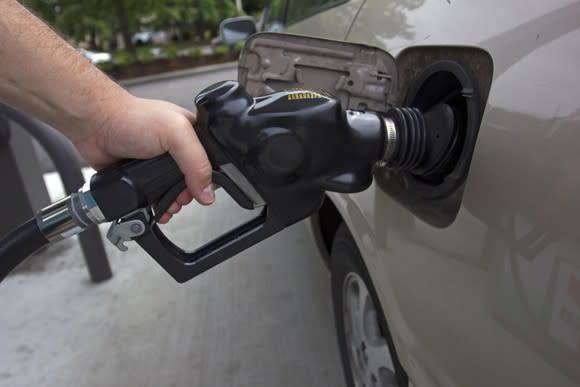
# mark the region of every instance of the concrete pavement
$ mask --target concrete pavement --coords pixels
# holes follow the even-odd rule
[[[131,82],[124,82],[128,90],[138,96],[146,98],[153,98],[166,100],[177,104],[188,109],[194,109],[194,98],[200,90],[214,83],[225,80],[237,80],[237,68],[228,63],[219,65],[213,67],[214,71],[195,73],[191,75],[179,76],[172,76],[167,79],[162,78],[157,82],[149,80],[135,84]]]
[[[344,386],[335,337],[331,307],[328,272],[317,253],[304,221],[269,239],[195,279],[184,284],[177,284],[149,257],[133,244],[128,253],[121,253],[108,243],[107,248],[115,276],[104,284],[94,285],[88,281],[78,244],[72,239],[53,246],[29,260],[0,285],[0,387],[38,386],[252,386]],[[191,204],[166,227],[167,234],[181,246],[194,248],[253,215],[240,209],[223,191],[218,191],[216,204],[208,208]],[[190,109],[196,91],[216,81],[235,78],[235,71],[229,70],[206,74],[201,78],[181,78],[131,87],[131,91],[142,96],[167,99]],[[50,183],[54,195],[58,195],[54,183]]]

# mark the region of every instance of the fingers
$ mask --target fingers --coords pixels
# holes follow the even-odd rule
[[[188,190],[185,190],[180,193],[180,194],[176,199],[176,203],[177,203],[183,206],[188,204],[193,200],[193,196],[191,194]]]
[[[207,205],[211,204],[215,199],[214,190],[211,183],[211,176],[212,168],[206,153],[197,136],[188,118],[184,115],[178,115],[170,130],[166,131],[168,136],[167,141],[169,152],[175,160],[181,170],[184,174],[188,189],[192,197],[196,199],[200,204]],[[184,195],[181,199],[185,201],[190,198]]]
[[[174,214],[180,211],[181,207],[177,202],[175,202],[168,208],[167,212],[171,214]]]
[[[172,216],[171,214],[165,213],[166,214],[162,215],[158,222],[160,224],[164,224],[168,223]]]
[[[181,210],[182,206],[188,204],[193,199],[190,193],[185,189],[177,198],[175,202],[168,208],[165,214],[164,213],[157,223],[163,224],[167,223],[172,217],[172,216],[176,214]]]
[[[196,118],[195,114],[183,108],[173,105],[177,110],[181,119],[174,123],[170,130],[167,132],[169,136],[166,141],[170,153],[184,174],[187,186],[187,189],[181,192],[174,203],[170,206],[165,214],[159,219],[159,223],[163,224],[167,223],[171,220],[172,216],[180,211],[182,206],[189,204],[195,198],[200,204],[208,205],[214,202],[215,196],[214,191],[217,186],[211,183],[211,176],[212,168],[206,153],[197,136],[192,126]]]

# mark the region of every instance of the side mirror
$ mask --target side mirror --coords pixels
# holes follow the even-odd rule
[[[220,23],[220,35],[224,44],[231,45],[245,40],[257,32],[256,23],[253,17],[246,16],[227,18]]]

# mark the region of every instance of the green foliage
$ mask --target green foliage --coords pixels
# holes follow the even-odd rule
[[[121,30],[119,9],[124,8],[127,17],[129,33],[131,34],[142,29],[172,31],[177,36],[184,38],[198,40],[202,39],[206,40],[217,34],[219,24],[223,19],[237,15],[234,0],[22,0],[23,4],[32,10],[54,27],[74,40],[81,41],[85,40],[88,36],[92,36],[92,41],[112,41]]]
[[[113,55],[113,62],[118,65],[125,65],[135,63],[136,59],[128,52],[125,50],[119,50],[121,51],[114,52]]]
[[[163,47],[162,48],[163,53],[164,52],[167,59],[173,59],[177,58],[178,54],[178,50],[176,46],[174,45],[168,45]]]
[[[196,47],[188,51],[187,56],[189,57],[198,59],[199,58],[202,56],[202,53],[200,48]]]
[[[245,44],[245,41],[241,41],[241,42],[236,43],[234,48],[234,52],[239,53],[243,48]]]
[[[151,48],[147,47],[142,47],[137,50],[138,57],[140,62],[143,63],[149,63],[154,61],[157,59],[153,53],[152,54]]]
[[[245,42],[239,42],[234,45],[223,45],[217,46],[214,50],[214,54],[220,56],[224,56],[237,54],[243,49]]]
[[[108,62],[104,63],[97,64],[97,67],[102,70],[102,71],[106,73],[111,71],[112,70],[114,65],[112,63]]]
[[[230,50],[230,46],[226,45],[222,45],[215,47],[214,52],[217,55],[224,56],[230,53],[231,49]]]

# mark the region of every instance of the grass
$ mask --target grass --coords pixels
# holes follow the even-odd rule
[[[214,49],[214,53],[220,55],[226,55],[230,53],[234,53],[236,54],[240,52],[243,48],[244,44],[244,42],[239,42],[233,46],[223,45],[218,46]]]

